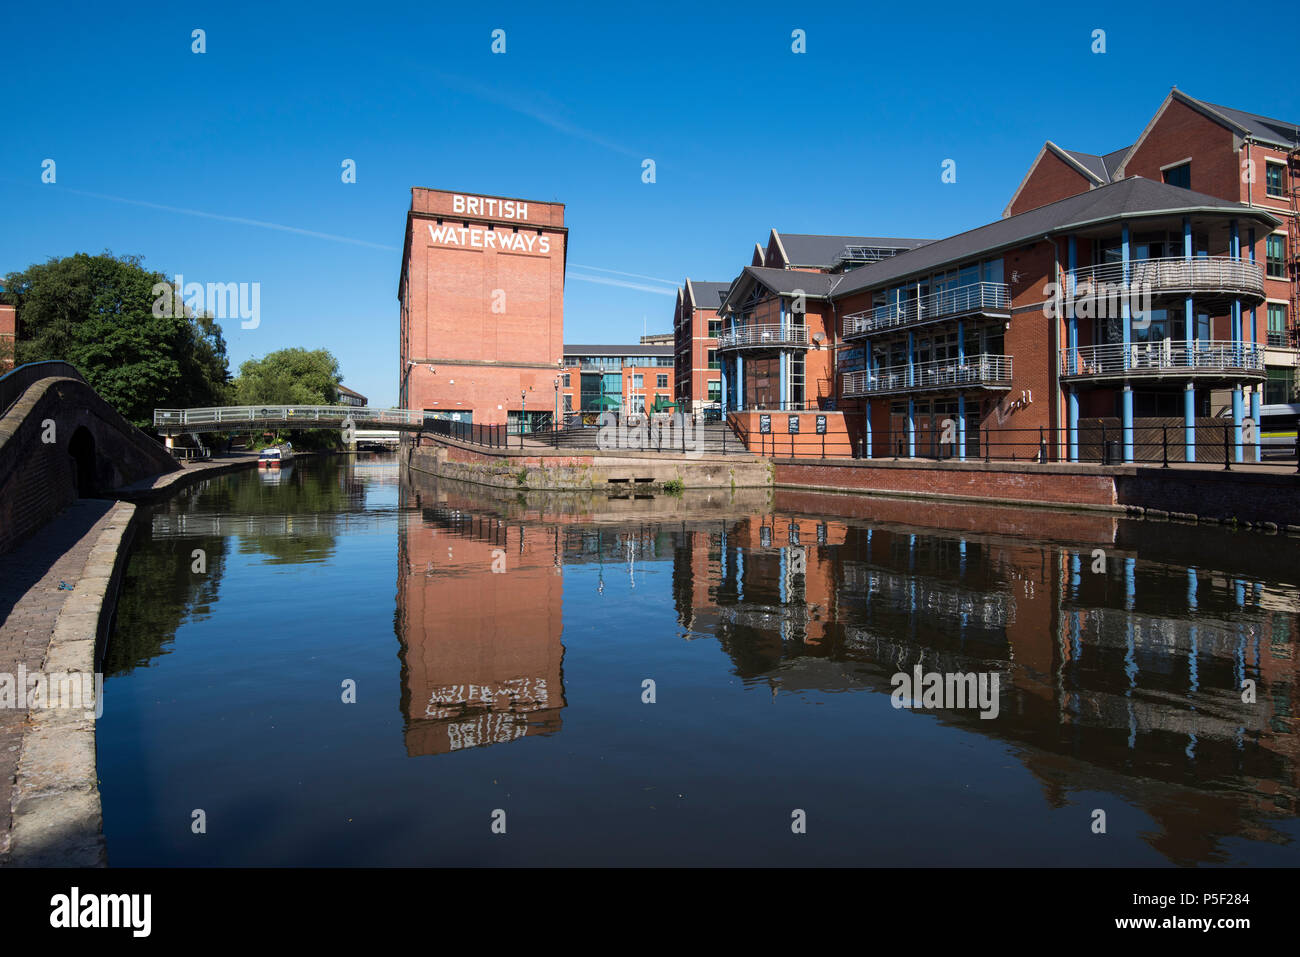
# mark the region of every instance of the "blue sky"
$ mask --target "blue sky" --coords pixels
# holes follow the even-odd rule
[[[1105,152],[1130,144],[1173,84],[1202,99],[1291,120],[1300,119],[1300,92],[1268,55],[1269,23],[1210,3],[1152,4],[1056,9],[1038,3],[877,5],[649,4],[564,9],[554,4],[397,5],[307,4],[15,5],[7,12],[0,89],[8,106],[0,165],[0,273],[78,251],[141,254],[147,266],[194,281],[261,283],[261,323],[255,330],[224,322],[234,370],[245,359],[287,346],[328,347],[341,361],[346,383],[383,405],[396,399],[399,260],[411,185],[565,202],[570,236],[564,336],[570,342],[634,341],[644,331],[670,331],[674,288],[684,278],[730,280],[774,225],[782,231],[940,237],[995,219],[1045,139],[1079,151]],[[507,53],[491,54],[491,31],[505,29]],[[791,53],[791,31],[806,30],[807,53]],[[206,30],[207,53],[190,52],[194,28]],[[943,160],[956,160],[957,183],[940,182]],[[657,182],[641,182],[642,159],[655,159]],[[1093,29],[1106,30],[1106,53],[1091,53]],[[342,184],[340,163],[357,163],[357,183]],[[41,183],[41,163],[57,162],[57,183]]]

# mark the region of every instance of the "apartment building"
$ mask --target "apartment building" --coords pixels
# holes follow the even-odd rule
[[[800,277],[808,273],[837,276],[923,245],[929,240],[863,236],[784,233],[772,228],[765,245],[755,242],[750,265],[731,283],[688,283],[679,293],[675,320],[679,399],[695,408],[724,401],[723,362],[732,366],[733,400],[744,393],[746,355],[751,359],[750,407],[759,408],[813,408],[831,396],[829,370],[819,353],[830,335],[822,324],[822,305],[831,282]],[[728,316],[732,325],[762,322],[772,327],[755,332],[756,340],[740,342],[734,334],[722,334]],[[785,317],[798,314],[812,302],[806,329],[780,329]],[[805,344],[813,349],[811,373],[806,368]],[[785,368],[786,393],[781,392],[782,377],[773,370]]]
[[[1222,460],[1224,430],[1210,399],[1216,392],[1228,395],[1231,454],[1240,462],[1253,445],[1242,419],[1258,420],[1265,370],[1264,266],[1247,255],[1248,237],[1271,234],[1282,221],[1269,210],[1132,175],[1037,207],[854,271],[830,293],[842,340],[836,368],[836,393],[851,428],[858,421],[866,454],[965,458],[978,455],[1098,461],[1108,432],[1124,462],[1161,457],[1152,437],[1177,425],[1170,458]]]
[[[667,410],[674,405],[674,347],[670,345],[630,344],[624,345],[567,344],[564,348],[563,367],[555,381],[555,403],[560,418],[576,412],[593,415],[603,411],[638,413]]]
[[[1244,257],[1264,265],[1264,300],[1257,308],[1264,320],[1259,341],[1265,348],[1266,379],[1262,386],[1264,405],[1296,401],[1300,355],[1300,219],[1297,215],[1296,187],[1300,182],[1300,131],[1296,124],[1202,101],[1174,87],[1132,145],[1101,155],[1063,149],[1050,141],[1044,145],[1006,208],[1007,216],[1136,175],[1269,211],[1279,222],[1275,228],[1245,232],[1240,238]],[[1176,236],[1171,240],[1141,236],[1153,258],[1177,256],[1181,246]],[[1231,399],[1220,395],[1217,405],[1224,407]],[[1255,331],[1255,322],[1247,323],[1247,334]]]
[[[688,277],[677,292],[674,314],[674,356],[675,400],[683,410],[695,412],[721,405],[721,374],[717,351],[717,339],[720,328],[719,310],[730,283],[695,281]]]

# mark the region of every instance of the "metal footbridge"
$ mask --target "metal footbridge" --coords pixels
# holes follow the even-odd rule
[[[388,409],[348,406],[288,406],[266,405],[179,409],[155,409],[154,426],[159,433],[166,434],[270,428],[344,429],[350,421],[352,427],[359,430],[376,429],[417,432],[425,428],[425,413],[420,410]]]

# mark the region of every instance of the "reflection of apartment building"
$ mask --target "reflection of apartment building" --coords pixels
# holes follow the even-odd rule
[[[553,404],[558,404],[560,417],[570,413],[629,412],[636,413],[667,409],[674,401],[673,345],[597,345],[565,344],[564,349],[563,368],[556,380]]]

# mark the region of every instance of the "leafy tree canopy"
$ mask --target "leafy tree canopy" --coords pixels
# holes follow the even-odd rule
[[[66,360],[77,367],[96,391],[136,426],[150,426],[155,408],[178,408],[226,404],[229,394],[229,374],[226,344],[220,327],[210,316],[174,315],[172,309],[155,309],[157,284],[168,282],[162,274],[144,269],[140,256],[116,257],[109,251],[95,257],[81,252],[8,274],[3,281],[5,299],[16,306],[19,337],[16,346],[17,363],[56,359]]]
[[[341,376],[337,359],[327,349],[307,350],[300,348],[289,348],[273,352],[260,359],[249,359],[242,364],[233,385],[235,405],[332,405],[337,403]]]

